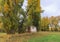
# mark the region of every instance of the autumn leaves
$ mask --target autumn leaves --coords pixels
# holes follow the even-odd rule
[[[9,6],[5,1],[4,7],[4,11],[6,14],[9,10]]]

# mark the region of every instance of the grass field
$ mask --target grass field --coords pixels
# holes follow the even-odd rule
[[[46,36],[34,38],[29,39],[29,41],[27,42],[60,42],[60,32],[50,32],[50,34]]]
[[[20,34],[8,35],[5,33],[0,33],[0,42],[60,42],[60,32],[39,32],[37,33],[28,33]]]

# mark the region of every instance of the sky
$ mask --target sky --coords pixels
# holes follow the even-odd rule
[[[27,0],[24,0],[24,2],[22,7],[25,11],[26,10],[27,2]]]
[[[43,11],[45,12],[41,13],[42,17],[44,17],[49,16],[47,17],[55,16],[59,16],[60,14],[60,0],[41,0],[41,6],[42,10],[45,10]],[[24,3],[23,8],[26,9],[27,1],[25,0]]]
[[[60,14],[60,0],[41,0],[41,7],[44,11],[45,10],[42,14],[42,16],[49,16],[47,17],[55,16],[59,16]]]

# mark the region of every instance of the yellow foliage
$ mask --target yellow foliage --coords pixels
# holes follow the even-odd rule
[[[4,12],[8,12],[9,10],[9,6],[6,2],[4,5]]]
[[[40,7],[36,7],[36,12],[40,12]]]
[[[0,13],[2,11],[2,7],[0,5]]]
[[[28,4],[31,4],[32,2],[32,0],[28,0]]]
[[[40,7],[40,0],[37,0],[37,6]]]
[[[18,4],[19,0],[15,0],[16,4]]]
[[[3,26],[3,23],[1,21],[0,26],[0,30]]]
[[[12,6],[12,2],[13,4],[12,0],[9,0],[10,6],[11,8]]]
[[[43,26],[47,26],[50,22],[48,17],[43,17],[41,20],[41,25]]]
[[[32,10],[31,7],[28,13],[30,15],[32,12]]]
[[[34,12],[35,10],[35,12],[39,12],[40,13],[41,12],[40,1],[41,0],[28,0],[28,6],[33,7],[34,8],[35,6]],[[32,6],[30,6],[30,5],[31,5]]]
[[[41,10],[40,4],[40,0],[37,0],[36,11],[36,12],[40,12]]]

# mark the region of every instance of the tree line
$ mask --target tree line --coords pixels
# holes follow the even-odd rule
[[[26,30],[27,28],[28,31],[27,32],[29,32],[30,32],[30,28],[31,26],[35,26],[37,30],[37,32],[42,31],[60,31],[60,23],[59,25],[60,21],[60,16],[54,17],[55,16],[47,17],[41,17],[41,13],[43,13],[42,9],[41,11],[40,0],[27,0],[27,4],[26,9],[25,11],[22,7],[24,2],[24,0],[0,0],[0,15],[1,13],[0,20],[0,28],[2,28],[3,32],[6,32],[8,34],[15,34],[16,32],[21,33],[23,33],[27,31]],[[0,31],[1,31],[1,30],[0,29]]]
[[[45,17],[41,18],[41,30],[44,31],[60,31],[60,16],[52,16],[50,17]]]

